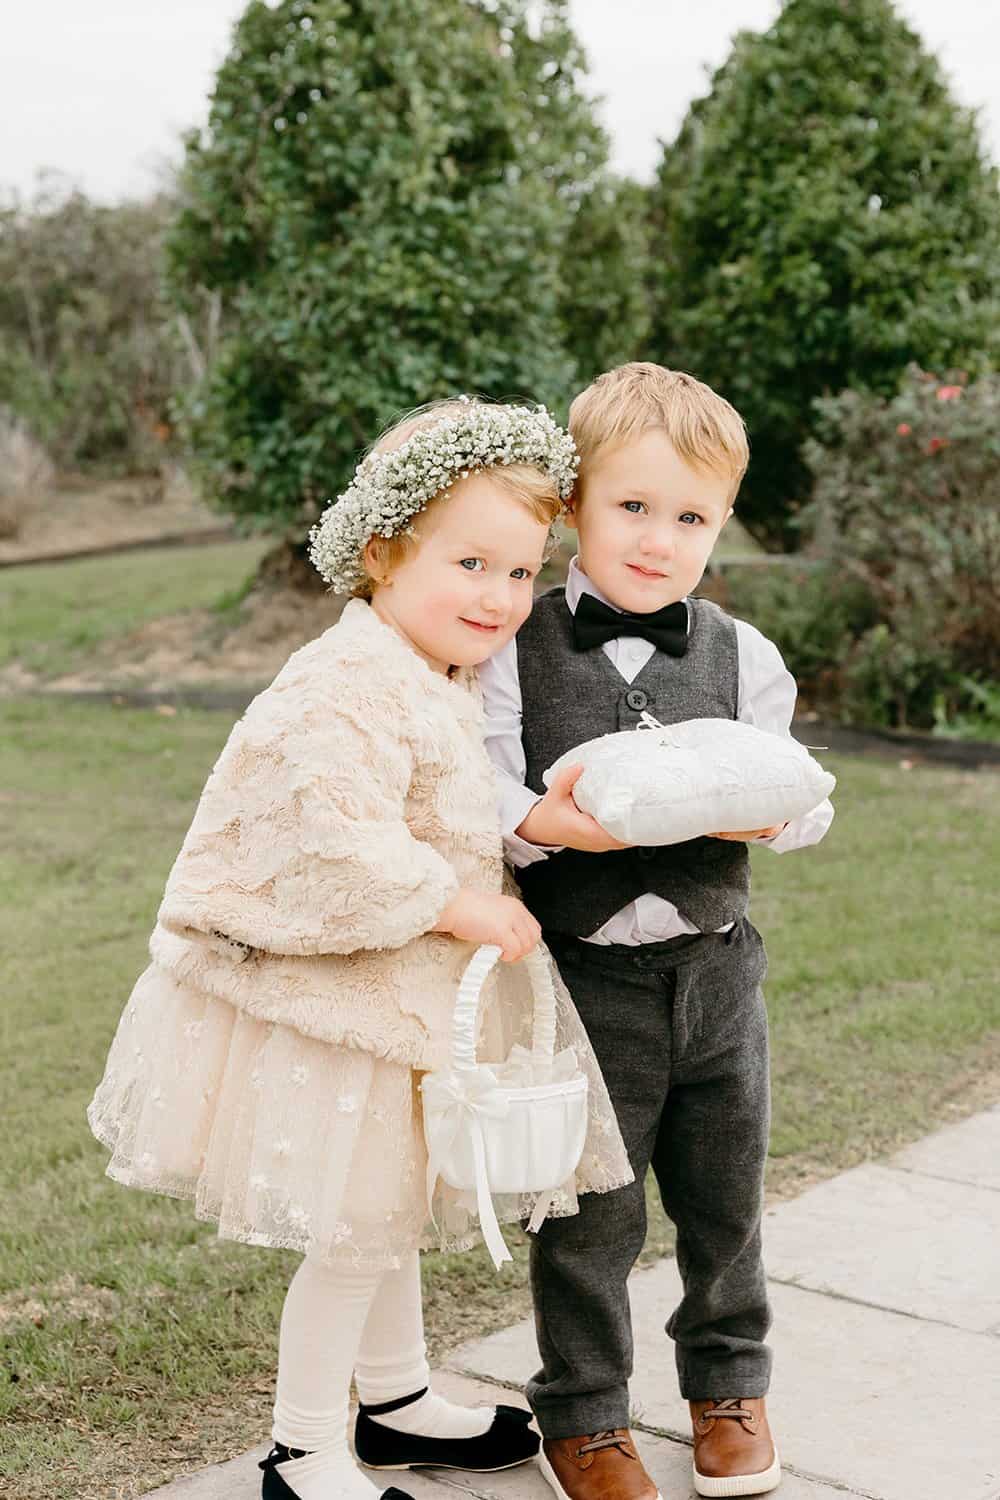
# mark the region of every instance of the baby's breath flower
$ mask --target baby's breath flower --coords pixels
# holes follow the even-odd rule
[[[529,464],[551,475],[560,498],[567,501],[572,491],[579,461],[572,437],[556,423],[544,407],[490,405],[461,396],[463,410],[417,430],[394,451],[371,453],[358,467],[350,485],[310,531],[310,557],[320,574],[339,592],[349,592],[364,580],[362,557],[365,545],[374,535],[389,537],[412,529],[409,523],[439,492],[458,479],[497,465]]]

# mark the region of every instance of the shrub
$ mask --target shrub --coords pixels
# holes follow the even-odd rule
[[[1000,682],[1000,490],[1000,375],[991,374],[968,384],[962,372],[942,378],[913,367],[891,401],[851,390],[816,404],[821,436],[807,443],[805,457],[815,479],[814,495],[802,523],[834,572],[852,580],[868,600],[872,618],[854,617],[856,637],[845,662],[846,701],[849,709],[879,723],[927,726],[970,708],[976,696],[968,685]]]
[[[908,363],[983,370],[996,361],[1000,331],[1000,206],[996,172],[983,158],[974,115],[953,102],[937,62],[887,0],[787,0],[773,26],[762,34],[740,34],[706,97],[693,103],[675,144],[666,148],[653,196],[655,237],[653,357],[688,368],[724,391],[749,422],[752,464],[741,494],[741,511],[757,536],[789,542],[789,518],[810,487],[800,448],[815,428],[814,399],[853,387],[892,396]]]
[[[806,704],[822,713],[839,717],[844,690],[844,672],[858,634],[873,621],[872,604],[863,586],[827,564],[805,560],[801,565],[779,563],[722,569],[721,601],[732,614],[750,621],[778,646]]]
[[[606,370],[643,356],[650,323],[648,285],[649,266],[648,189],[633,181],[609,176],[600,180],[583,198],[572,221],[565,246],[561,276],[561,314],[564,342],[575,362],[581,387]]]
[[[17,411],[60,467],[100,466],[134,472],[157,467],[169,434],[167,421],[170,392],[183,375],[183,358],[172,334],[167,306],[161,294],[161,243],[171,210],[167,198],[111,206],[94,204],[64,180],[50,175],[28,202],[13,197],[0,207],[0,402]]]
[[[217,75],[207,130],[188,138],[182,208],[168,245],[173,296],[183,310],[198,287],[219,293],[231,318],[213,369],[185,407],[186,424],[206,490],[263,527],[304,529],[307,521],[346,481],[363,445],[402,410],[463,388],[502,398],[525,393],[560,406],[572,391],[576,372],[560,328],[561,256],[578,197],[596,178],[606,147],[576,80],[583,62],[565,17],[565,0],[357,0],[284,0],[272,6],[253,0],[236,26],[230,51]]]

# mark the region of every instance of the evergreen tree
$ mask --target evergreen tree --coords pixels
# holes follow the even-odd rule
[[[230,508],[266,526],[300,528],[344,484],[363,446],[402,409],[461,389],[501,398],[525,394],[559,405],[571,394],[575,373],[559,323],[561,253],[578,197],[601,169],[606,143],[576,82],[583,62],[559,0],[305,0],[251,1],[235,29],[232,47],[217,76],[207,131],[188,140],[182,208],[169,245],[171,286],[181,306],[196,287],[222,291],[230,317],[220,355],[189,406],[188,432],[207,489]]]
[[[635,182],[609,175],[599,179],[581,199],[566,241],[562,278],[562,313],[566,344],[575,361],[581,385],[605,370],[643,355],[649,329],[648,262],[649,250],[648,189]]]
[[[764,34],[740,34],[706,97],[693,104],[676,142],[665,151],[654,195],[656,238],[653,356],[692,370],[724,392],[748,419],[753,456],[740,510],[759,535],[788,540],[790,515],[809,489],[800,447],[814,427],[813,399],[852,386],[891,395],[905,366],[985,368],[1000,346],[997,317],[1000,286],[1000,208],[996,172],[983,161],[974,116],[952,100],[937,64],[887,0],[788,0],[775,24]]]

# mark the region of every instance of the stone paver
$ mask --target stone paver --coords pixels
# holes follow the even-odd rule
[[[892,1158],[892,1164],[913,1172],[967,1183],[1000,1192],[1000,1106],[939,1131],[905,1149]]]
[[[979,1332],[1000,1326],[1000,1274],[985,1275],[990,1264],[1000,1273],[1000,1192],[887,1166],[865,1165],[814,1187],[766,1216],[764,1228],[765,1263],[772,1279]]]
[[[771,1283],[775,1320],[771,1341],[777,1355],[769,1408],[786,1469],[885,1500],[993,1500],[1000,1488],[1000,1340],[834,1299],[795,1287]],[[633,1421],[674,1438],[690,1434],[687,1407],[678,1394],[672,1343],[663,1334],[664,1321],[681,1296],[676,1264],[672,1259],[633,1276],[630,1287],[635,1337],[635,1372],[631,1384]],[[526,1323],[465,1347],[454,1356],[464,1370],[506,1381],[524,1380],[537,1360],[532,1327]],[[987,1414],[978,1422],[967,1413],[981,1401]]]
[[[1000,1107],[937,1133],[882,1164],[853,1169],[767,1212],[764,1235],[774,1311],[775,1380],[769,1403],[785,1466],[780,1500],[1000,1500]],[[645,1460],[665,1500],[688,1500],[692,1496],[688,1412],[677,1391],[673,1352],[662,1326],[681,1293],[676,1264],[671,1259],[633,1276],[630,1287],[636,1337],[633,1418]],[[537,1364],[533,1325],[528,1321],[457,1349],[434,1383],[454,1399],[468,1402],[519,1399],[506,1385],[521,1385]],[[389,1476],[420,1500],[447,1500],[449,1490],[479,1500],[552,1500],[537,1470],[531,1466],[482,1477],[442,1472]],[[192,1476],[156,1493],[164,1500],[250,1500],[259,1493],[256,1453]]]
[[[514,1470],[479,1476],[443,1470],[391,1475],[368,1471],[375,1482],[395,1483],[418,1500],[510,1500],[552,1500],[551,1492],[533,1463]],[[260,1476],[255,1463],[267,1450],[266,1446],[224,1464],[212,1466],[156,1492],[158,1500],[257,1500]],[[691,1486],[691,1455],[689,1446],[640,1431],[635,1436],[645,1464],[665,1500],[684,1500],[693,1493]],[[834,1487],[788,1474],[780,1489],[781,1500],[867,1500],[863,1495],[838,1485]],[[470,1399],[477,1399],[478,1383],[469,1381]],[[461,1386],[451,1377],[455,1400],[461,1395]]]

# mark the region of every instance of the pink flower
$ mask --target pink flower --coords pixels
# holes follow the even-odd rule
[[[958,385],[942,385],[937,389],[936,396],[938,401],[943,402],[958,399],[962,393],[962,387]]]
[[[903,437],[911,435],[912,430],[910,424],[903,422],[898,425],[896,430],[898,435]]]
[[[930,440],[927,451],[931,454],[935,454],[948,445],[948,440],[934,435]]]

